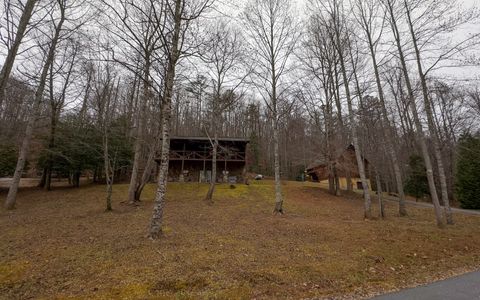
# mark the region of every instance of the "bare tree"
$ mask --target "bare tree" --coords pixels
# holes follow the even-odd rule
[[[141,186],[139,170],[143,159],[144,145],[147,141],[146,133],[147,115],[147,108],[153,96],[154,82],[153,66],[158,60],[158,53],[164,42],[161,35],[165,20],[164,15],[166,7],[162,1],[152,0],[140,2],[102,0],[106,8],[104,14],[109,21],[107,27],[113,41],[118,41],[111,47],[114,61],[120,64],[140,78],[143,84],[137,113],[135,117],[134,148],[134,157],[128,195],[128,202],[134,203],[140,200]],[[148,159],[146,169],[150,170],[154,162]],[[156,147],[151,148],[154,152],[156,151]]]
[[[469,104],[471,108],[476,114],[480,115],[480,88],[478,87],[476,87],[467,93],[470,99],[470,103]]]
[[[443,40],[442,35],[453,31],[462,25],[472,20],[475,15],[470,12],[463,12],[457,13],[455,10],[456,1],[427,1],[423,2],[403,0],[403,2],[408,26],[414,51],[418,74],[420,81],[424,107],[427,118],[427,125],[433,142],[434,154],[436,159],[440,183],[442,199],[445,209],[447,224],[453,224],[453,217],[449,202],[448,189],[437,126],[435,125],[434,114],[431,101],[429,98],[429,91],[427,83],[427,77],[430,71],[434,69],[439,63],[468,48],[473,36],[454,45],[443,45],[443,50],[429,67],[425,69],[422,57],[428,50],[422,48],[422,43],[436,39]],[[416,9],[422,9],[422,5],[423,7],[421,18],[414,19],[413,14]],[[425,25],[431,17],[437,27]],[[422,30],[420,34],[418,30]]]
[[[210,104],[210,121],[209,132],[213,139],[211,139],[212,149],[212,170],[210,184],[205,200],[211,203],[215,187],[217,175],[217,156],[219,144],[218,139],[218,122],[221,115],[237,101],[239,97],[235,93],[244,81],[248,73],[242,70],[242,64],[244,61],[244,49],[241,41],[242,37],[238,32],[229,27],[223,22],[218,22],[213,29],[209,41],[209,45],[205,52],[204,59],[208,65],[212,83],[212,92]]]
[[[430,193],[433,203],[439,203],[434,177],[433,169],[427,144],[427,139],[424,132],[420,119],[416,103],[414,92],[410,78],[410,75],[408,71],[407,62],[405,56],[400,32],[397,21],[397,13],[394,0],[384,0],[383,3],[384,4],[389,18],[388,18],[394,37],[403,76],[406,85],[408,96],[408,101],[413,117],[422,154],[425,164]],[[437,222],[439,226],[443,226],[443,222],[439,222],[438,216],[439,212],[439,209],[436,205],[435,210],[436,210]]]
[[[379,9],[374,0],[368,0],[364,1],[356,0],[354,3],[354,15],[357,21],[364,33],[366,43],[371,59],[372,65],[374,72],[380,106],[383,119],[383,123],[385,128],[384,137],[386,141],[387,150],[392,160],[392,164],[394,172],[397,188],[399,195],[399,213],[401,217],[407,215],[405,200],[405,196],[403,188],[403,181],[398,156],[393,145],[393,139],[394,133],[388,116],[388,112],[385,99],[385,95],[381,78],[379,67],[377,60],[377,49],[382,33],[384,25],[383,23],[378,24],[381,16]]]
[[[48,48],[45,52],[44,62],[35,95],[34,104],[29,116],[25,134],[19,153],[17,164],[12,182],[10,186],[5,205],[6,209],[14,209],[15,207],[17,193],[22,175],[25,165],[37,116],[41,104],[43,100],[46,83],[50,68],[53,62],[57,46],[60,39],[62,28],[67,16],[66,13],[66,0],[57,0],[55,12],[58,10],[60,15],[58,19],[55,20],[55,15],[51,15],[54,32],[48,45]]]
[[[315,21],[317,25],[317,32],[322,30],[326,32],[325,37],[333,46],[335,57],[338,57],[338,62],[340,67],[340,71],[343,81],[343,85],[347,102],[349,120],[352,131],[353,144],[355,148],[355,153],[359,174],[362,182],[365,205],[364,206],[364,216],[369,219],[372,218],[371,211],[371,202],[368,183],[365,171],[364,160],[362,156],[358,137],[354,110],[353,109],[353,103],[349,83],[349,77],[347,69],[348,52],[350,47],[347,28],[347,23],[344,16],[344,9],[342,1],[333,0],[328,2],[316,1],[312,1],[312,4],[316,9],[312,17]],[[340,93],[337,87],[336,93],[338,98]],[[343,124],[340,124],[341,131],[344,132]],[[338,77],[335,74],[334,78]],[[336,72],[336,67],[334,71]]]
[[[112,196],[114,179],[116,166],[117,150],[113,149],[113,156],[110,147],[111,120],[115,113],[117,98],[118,100],[118,83],[115,89],[115,78],[113,74],[111,74],[111,69],[107,64],[104,74],[100,76],[98,83],[100,85],[95,88],[95,94],[98,110],[98,117],[99,127],[101,127],[105,178],[107,186],[106,203],[106,211],[112,211]]]
[[[164,93],[162,108],[162,144],[157,188],[154,202],[153,215],[151,221],[149,235],[151,239],[158,239],[162,234],[163,212],[167,187],[170,145],[170,124],[172,109],[172,101],[177,64],[182,55],[191,49],[195,45],[186,45],[186,38],[190,32],[190,27],[192,23],[205,13],[212,3],[210,0],[175,0],[174,2],[166,1],[166,25],[161,34],[164,44],[164,48],[167,58]]]
[[[15,39],[10,37],[14,34],[9,32],[7,35],[7,40],[4,40],[8,48],[8,52],[4,63],[0,72],[0,110],[5,98],[5,90],[17,55],[21,44],[24,37],[27,31],[28,25],[36,4],[37,4],[38,0],[28,0],[23,7],[21,16],[16,25],[10,25],[16,28]],[[12,5],[10,1],[3,2],[8,6]],[[5,7],[5,10],[8,11],[11,7]]]
[[[305,41],[303,43],[303,50],[298,55],[303,65],[307,75],[302,85],[302,99],[308,113],[325,137],[324,149],[322,155],[327,163],[329,172],[328,176],[329,190],[330,194],[337,194],[339,188],[334,177],[335,160],[338,154],[335,148],[342,148],[344,145],[337,145],[338,141],[333,117],[334,98],[338,100],[337,93],[338,87],[340,84],[336,75],[339,62],[335,47],[330,35],[328,26],[323,22],[323,18],[315,13],[311,16]],[[320,111],[323,116],[323,123],[319,118]],[[343,144],[346,140],[342,140],[339,144]],[[340,130],[345,129],[343,125]],[[341,132],[342,137],[345,135]]]
[[[285,83],[284,77],[289,70],[289,59],[292,55],[299,33],[298,27],[293,19],[291,9],[291,4],[289,0],[251,0],[247,5],[243,14],[244,23],[256,55],[255,59],[257,70],[253,71],[255,84],[262,96],[265,104],[268,108],[271,114],[273,125],[274,169],[275,177],[275,204],[274,213],[283,213],[283,198],[281,188],[281,182],[279,148],[279,121],[280,117],[279,108],[279,103],[284,93],[280,90],[282,83]],[[288,89],[284,87],[284,92]]]
[[[62,49],[61,54],[57,54],[56,57],[59,58],[58,62],[54,62],[50,67],[48,87],[48,96],[50,107],[50,128],[49,139],[46,151],[47,151],[47,156],[43,173],[39,186],[43,187],[47,190],[51,190],[51,180],[55,155],[57,128],[61,113],[66,104],[67,93],[73,79],[75,79],[74,68],[78,60],[80,45],[77,41],[70,39],[68,44]],[[58,93],[55,87],[57,83],[60,87]]]

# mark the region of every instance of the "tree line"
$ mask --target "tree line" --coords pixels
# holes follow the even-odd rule
[[[433,204],[437,225],[453,224],[450,201],[459,200],[468,207],[478,207],[473,190],[478,189],[474,156],[478,157],[478,132],[480,128],[480,88],[477,78],[468,78],[466,70],[478,68],[478,32],[467,32],[478,19],[477,8],[463,9],[456,1],[382,0],[307,0],[302,9],[289,0],[248,0],[239,10],[236,2],[216,2],[212,0],[149,0],[138,2],[122,0],[3,0],[0,34],[4,59],[0,75],[0,175],[13,177],[5,203],[7,209],[14,209],[20,181],[27,169],[41,177],[40,186],[50,191],[53,177],[68,178],[72,185],[79,186],[81,175],[87,175],[107,184],[106,209],[112,210],[111,197],[114,181],[129,181],[128,200],[132,205],[139,202],[146,183],[156,179],[157,184],[150,233],[151,238],[160,237],[168,178],[169,142],[171,136],[209,136],[213,155],[212,170],[216,170],[216,156],[219,137],[246,137],[250,139],[250,171],[271,175],[275,178],[275,213],[284,213],[281,179],[295,179],[317,158],[327,162],[329,173],[329,192],[341,194],[336,168],[336,158],[350,145],[354,145],[361,184],[367,188],[370,179],[375,188],[399,195],[399,216],[407,215],[405,192],[416,197],[428,194]],[[372,195],[363,192],[365,218],[372,218]],[[215,186],[213,181],[205,200],[212,202]],[[449,69],[458,70],[455,79],[446,75]],[[371,163],[367,171],[364,157]]]

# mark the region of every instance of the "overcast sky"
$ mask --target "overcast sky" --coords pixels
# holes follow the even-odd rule
[[[464,80],[480,80],[480,67],[464,67],[460,68],[456,68],[442,69],[442,75],[447,75],[455,77],[461,81]],[[234,18],[242,13],[244,5],[249,0],[216,0],[217,7],[224,15],[233,17]],[[303,18],[307,10],[306,6],[309,0],[293,0],[295,6],[294,11],[298,14],[298,18]],[[457,37],[464,37],[469,33],[480,33],[480,24],[477,24],[456,34]],[[480,8],[480,0],[458,0],[459,4],[466,8],[475,6]],[[2,49],[0,59],[0,63],[2,65],[5,53],[5,49]],[[480,53],[480,48],[478,52]]]
[[[242,11],[244,5],[248,0],[217,0],[218,7],[224,8],[227,13],[236,15]],[[307,4],[310,0],[292,0],[292,1],[300,13],[304,14],[303,13]],[[458,0],[459,4],[460,4],[466,7],[480,6],[480,0]]]
[[[460,84],[464,83],[467,84],[471,81],[476,81],[480,80],[480,67],[476,66],[474,67],[448,68],[444,68],[436,72],[436,75],[448,78],[452,81],[456,81]],[[218,8],[226,15],[234,18],[239,16],[242,12],[245,4],[249,0],[217,0]],[[463,39],[469,34],[480,34],[480,23],[478,23],[455,33],[456,38]],[[294,6],[294,10],[298,15],[299,18],[304,18],[309,0],[292,0]],[[467,9],[475,7],[480,7],[480,0],[457,0],[459,7]],[[480,49],[479,47],[477,56],[480,56]]]

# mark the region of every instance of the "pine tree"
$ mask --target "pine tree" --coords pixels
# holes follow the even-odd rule
[[[0,177],[5,177],[12,176],[15,170],[16,163],[17,157],[17,153],[14,145],[0,145]]]
[[[471,209],[480,209],[480,135],[473,136],[473,135],[466,133],[460,138],[458,146],[458,154],[456,182],[456,195],[461,204],[462,208]]]
[[[417,201],[425,195],[429,193],[428,184],[425,166],[422,157],[418,155],[412,155],[409,159],[409,175],[405,183],[404,189],[407,194],[415,197]]]
[[[260,156],[259,141],[258,137],[255,132],[252,132],[250,136],[249,149],[250,160],[249,165],[249,171],[252,172],[257,173],[261,173],[260,166]]]

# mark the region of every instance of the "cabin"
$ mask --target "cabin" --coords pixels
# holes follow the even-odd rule
[[[169,174],[168,181],[185,182],[210,182],[212,179],[212,146],[209,137],[177,137],[170,138]],[[219,145],[217,155],[217,178],[213,179],[217,182],[225,182],[234,183],[242,181],[246,175],[247,149],[249,140],[241,138],[218,138]]]
[[[349,145],[333,162],[338,179],[339,177],[340,188],[346,190],[348,185],[348,177],[350,177],[352,187],[358,189],[363,189],[362,183],[358,171],[358,166],[356,158],[356,151],[354,145]],[[308,174],[312,182],[324,182],[328,183],[330,172],[327,160],[317,160],[308,166],[306,172]],[[367,159],[363,157],[366,174],[368,180],[369,188],[371,188],[370,180],[368,179],[369,175],[369,163]]]

